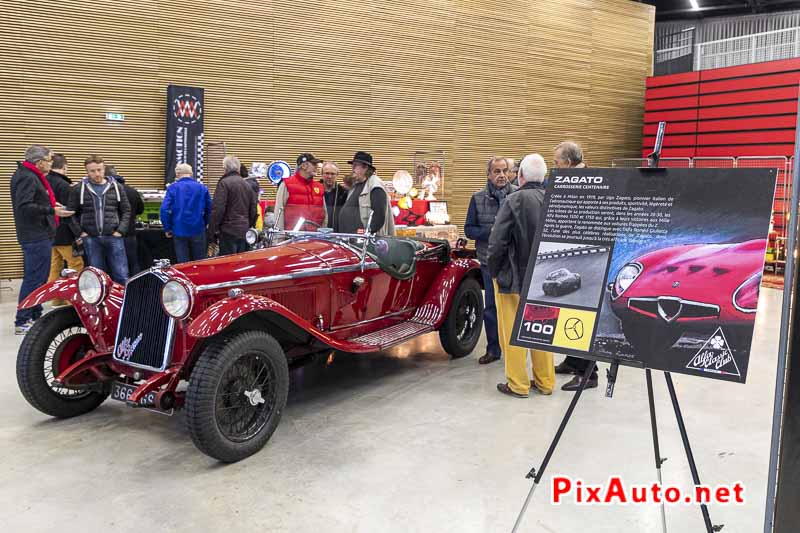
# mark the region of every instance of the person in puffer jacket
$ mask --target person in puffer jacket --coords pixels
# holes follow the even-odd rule
[[[106,178],[104,174],[104,160],[96,155],[91,155],[84,162],[87,174],[73,189],[70,196],[69,208],[76,212],[69,222],[83,244],[88,264],[109,273],[115,282],[124,284],[128,277],[128,263],[123,237],[127,232],[131,223],[131,208],[123,186],[112,178]]]

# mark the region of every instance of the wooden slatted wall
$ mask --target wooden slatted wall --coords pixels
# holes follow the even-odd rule
[[[381,0],[140,0],[136,2],[113,0],[4,0],[0,7],[0,175],[10,176],[28,144],[41,142],[68,155],[72,177],[81,176],[83,157],[99,152],[137,187],[157,188],[163,179],[166,86],[171,83],[205,87],[206,140],[226,143],[227,151],[246,162],[293,158],[303,150],[344,164],[357,149],[374,153],[379,175],[388,178],[401,167],[410,170],[414,150],[446,150],[446,195],[455,224],[463,225],[469,196],[485,182],[485,161],[492,153],[516,157],[539,150],[549,162],[554,145],[568,137],[584,144],[587,160],[594,165],[608,164],[611,157],[635,157],[641,145],[644,81],[651,69],[654,8],[623,0],[414,0],[398,3]],[[0,180],[0,277],[18,277],[21,272],[21,254],[14,235],[7,178]],[[104,112],[125,113],[124,123],[106,123]]]

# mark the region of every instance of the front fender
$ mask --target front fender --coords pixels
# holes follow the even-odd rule
[[[55,299],[60,299],[69,301],[73,306],[77,307],[81,303],[78,293],[78,279],[77,274],[66,278],[59,278],[38,288],[28,295],[18,306],[19,309],[25,309],[33,307]]]
[[[78,275],[74,275],[64,278],[60,278],[44,285],[35,290],[18,305],[20,309],[30,308],[55,299],[62,299],[67,301],[73,306],[95,347],[98,352],[110,351],[113,347],[119,315],[124,294],[124,288],[120,285],[109,280],[109,286],[108,293],[104,301],[98,306],[86,304],[80,297],[78,290]]]
[[[458,259],[451,262],[441,271],[436,279],[429,288],[425,297],[414,316],[414,320],[429,324],[436,329],[440,327],[446,318],[452,302],[453,297],[460,283],[467,277],[474,277],[481,282],[480,263],[474,259]],[[492,290],[491,286],[485,290]]]

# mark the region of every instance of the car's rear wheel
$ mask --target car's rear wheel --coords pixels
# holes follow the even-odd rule
[[[682,335],[682,330],[668,326],[655,325],[642,320],[629,319],[622,321],[622,326],[625,337],[639,354],[659,353],[667,351],[679,340]]]
[[[468,278],[461,283],[455,293],[447,316],[439,331],[441,343],[445,351],[454,358],[461,358],[471,353],[479,340],[483,322],[483,297],[480,285],[474,278]],[[486,290],[492,290],[491,286]]]
[[[259,451],[267,442],[277,427],[287,400],[289,381],[287,360],[281,346],[272,336],[260,331],[244,331],[220,336],[210,341],[201,354],[192,372],[186,398],[186,417],[188,429],[194,443],[201,451],[222,462],[231,463],[241,460]]]
[[[53,380],[72,364],[83,358],[93,345],[74,308],[65,307],[51,311],[35,322],[24,338],[18,352],[16,369],[19,388],[26,400],[34,407],[47,415],[59,418],[69,418],[87,413],[97,408],[109,395],[103,392],[71,389],[56,385]]]

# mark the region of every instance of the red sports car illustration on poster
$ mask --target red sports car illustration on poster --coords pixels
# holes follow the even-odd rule
[[[721,244],[695,244],[674,246],[645,254],[624,265],[616,274],[609,286],[612,311],[620,320],[625,337],[639,352],[668,350],[687,331],[706,331],[721,327],[737,346],[749,347],[758,299],[766,240],[756,239],[739,243]]]

